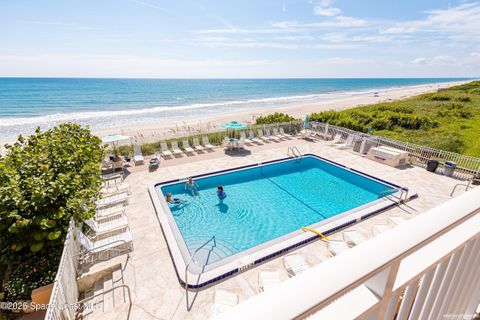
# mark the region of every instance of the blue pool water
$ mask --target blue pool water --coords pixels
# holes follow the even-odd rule
[[[192,195],[186,191],[184,183],[178,183],[161,187],[163,194],[170,192],[174,197],[187,201],[187,204],[169,205],[175,221],[191,254],[214,235],[217,243],[213,258],[210,263],[298,230],[303,226],[308,226],[378,199],[382,192],[389,190],[391,186],[370,179],[311,156],[306,156],[300,161],[292,160],[204,178],[196,180],[199,185],[198,195]],[[220,202],[215,192],[218,185],[223,185],[228,197]]]

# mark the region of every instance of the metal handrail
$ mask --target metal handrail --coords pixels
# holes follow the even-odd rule
[[[473,179],[468,179],[468,183],[466,184],[460,183],[455,185],[451,192],[450,196],[453,197],[453,195],[457,187],[461,186],[465,186],[466,187],[466,191],[468,191],[469,188],[474,188],[471,186],[472,182],[476,179],[471,178]]]
[[[291,146],[293,147],[288,147],[287,154],[288,156],[292,156],[296,158],[302,158],[303,156],[299,150],[296,146]],[[292,155],[290,153],[291,151]]]
[[[83,299],[79,301],[77,301],[77,305],[80,306],[80,304],[82,304],[99,296],[103,296],[108,293],[115,291],[117,289],[122,288],[127,290],[127,292],[129,299],[129,307],[127,317],[128,320],[129,318],[132,304],[131,293],[129,286],[124,284],[122,284],[117,286],[116,286],[100,293]],[[115,303],[113,299],[113,301],[115,307]]]
[[[212,249],[217,246],[215,236],[214,234],[213,236],[198,248],[197,248],[191,256],[188,263],[186,264],[185,271],[185,290],[186,298],[187,308],[189,311],[188,300],[188,269],[190,265],[192,262],[196,262],[194,259],[195,255],[210,242],[213,240],[213,244]]]
[[[400,204],[405,200],[404,195],[405,190],[402,188],[392,188],[383,191],[379,193],[379,196],[382,198],[386,198],[390,196],[394,197],[394,198],[398,199],[398,204]],[[396,191],[396,192],[400,191],[400,197],[396,196],[393,194],[386,194],[392,191]]]

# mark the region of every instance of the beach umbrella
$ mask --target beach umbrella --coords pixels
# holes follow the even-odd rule
[[[118,142],[130,140],[130,137],[128,136],[123,135],[119,134],[111,134],[106,136],[101,139],[103,143],[108,144],[112,144],[112,145],[114,149],[114,153],[116,154],[116,146]]]
[[[239,122],[235,121],[231,121],[225,124],[224,124],[220,126],[225,129],[234,131],[236,130],[240,130],[247,129],[248,127],[248,126]]]
[[[306,130],[309,126],[309,116],[307,115],[304,120],[304,127]]]

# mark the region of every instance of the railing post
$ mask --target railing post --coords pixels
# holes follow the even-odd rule
[[[377,319],[384,319],[389,307],[391,301],[394,297],[393,288],[398,272],[401,260],[398,260],[392,263],[388,269],[384,270],[386,274],[382,275],[381,273],[377,276],[369,280],[365,284],[368,288],[376,293],[380,298],[380,300],[377,305]]]

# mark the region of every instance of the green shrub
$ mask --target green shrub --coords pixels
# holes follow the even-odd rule
[[[30,254],[35,254],[35,257],[43,257],[62,245],[71,219],[82,221],[92,217],[95,212],[95,201],[101,188],[100,163],[103,157],[103,150],[100,139],[88,130],[75,123],[65,123],[44,132],[37,129],[35,134],[26,138],[19,136],[18,141],[12,145],[6,145],[7,155],[0,159],[0,264],[11,266],[16,264]],[[56,271],[56,267],[51,271]]]
[[[470,102],[472,101],[470,97],[466,96],[461,96],[463,97],[457,97],[456,100],[461,102],[468,103],[466,102]]]
[[[298,121],[300,120],[289,115],[282,113],[277,112],[265,116],[261,116],[256,119],[256,125],[279,123],[291,122]]]
[[[423,95],[424,98],[430,101],[449,101],[453,98],[452,97],[448,95],[435,93],[430,93],[432,94],[427,94]]]

